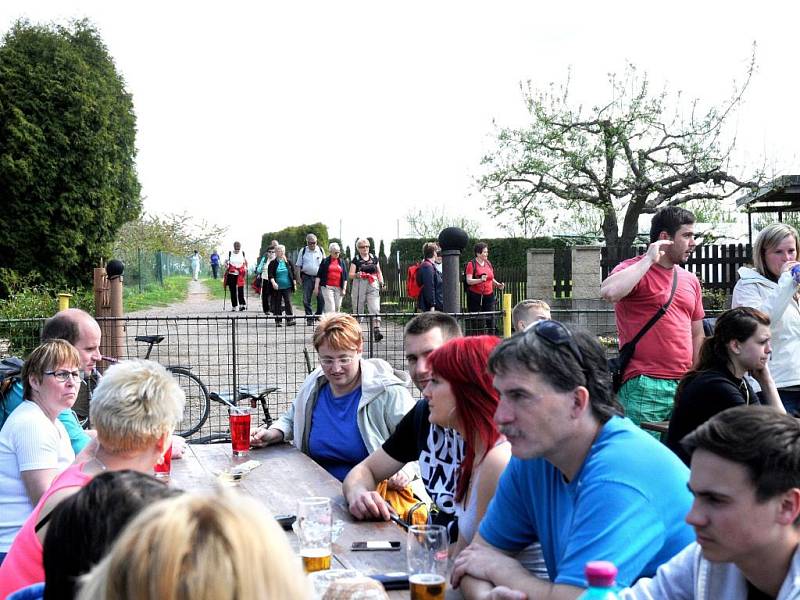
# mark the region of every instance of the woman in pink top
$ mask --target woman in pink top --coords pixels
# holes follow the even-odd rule
[[[100,472],[129,469],[145,473],[152,473],[153,465],[160,461],[170,444],[175,425],[181,419],[185,397],[180,387],[163,366],[151,361],[130,360],[110,367],[94,392],[90,408],[90,418],[97,431],[97,446],[95,456],[89,461],[73,465],[56,478],[51,486],[44,494],[14,540],[8,554],[0,567],[0,598],[28,585],[45,580],[42,562],[42,546],[51,512],[60,501],[75,493]]]

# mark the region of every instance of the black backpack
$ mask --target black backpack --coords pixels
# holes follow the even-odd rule
[[[0,360],[0,430],[6,421],[11,411],[7,410],[6,403],[6,398],[9,391],[14,384],[20,380],[22,368],[25,361],[18,357],[9,357]]]

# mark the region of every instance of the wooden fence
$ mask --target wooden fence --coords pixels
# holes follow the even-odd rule
[[[702,245],[697,247],[686,264],[686,268],[697,275],[705,289],[718,290],[731,293],[737,280],[737,273],[739,268],[752,263],[752,249],[750,244],[720,244],[718,245]],[[619,253],[610,248],[602,248],[601,255],[602,275],[604,279],[619,262],[646,252],[647,246],[641,245],[634,247],[628,248]]]

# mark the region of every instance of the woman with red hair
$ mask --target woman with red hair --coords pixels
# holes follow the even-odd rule
[[[493,386],[493,378],[487,371],[488,357],[501,339],[485,335],[452,339],[429,355],[428,362],[432,371],[432,378],[423,390],[430,409],[429,422],[456,430],[463,439],[463,457],[459,465],[455,497],[458,522],[458,541],[450,547],[452,558],[472,541],[490,500],[494,495],[499,478],[511,457],[511,445],[499,431],[493,417],[500,397]],[[547,577],[540,546],[523,550],[525,557],[517,556],[528,569],[541,576]]]

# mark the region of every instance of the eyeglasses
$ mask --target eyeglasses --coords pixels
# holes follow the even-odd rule
[[[46,371],[44,375],[49,375],[54,377],[58,381],[63,383],[64,382],[71,378],[74,380],[81,380],[81,375],[80,371],[76,370],[72,371],[66,370],[59,370],[57,371]]]
[[[362,246],[358,246],[358,248],[363,249],[368,249],[371,247],[368,245],[360,245]]]
[[[332,367],[337,364],[343,367],[349,366],[356,359],[353,357],[347,356],[349,357],[331,358],[320,358],[319,361],[322,366],[327,368]]]
[[[314,241],[307,241],[308,245],[314,245],[318,242]]]
[[[526,327],[525,331],[533,330],[535,334],[554,346],[567,346],[577,361],[583,371],[587,370],[581,351],[574,339],[572,333],[561,323],[556,320],[537,320]]]

